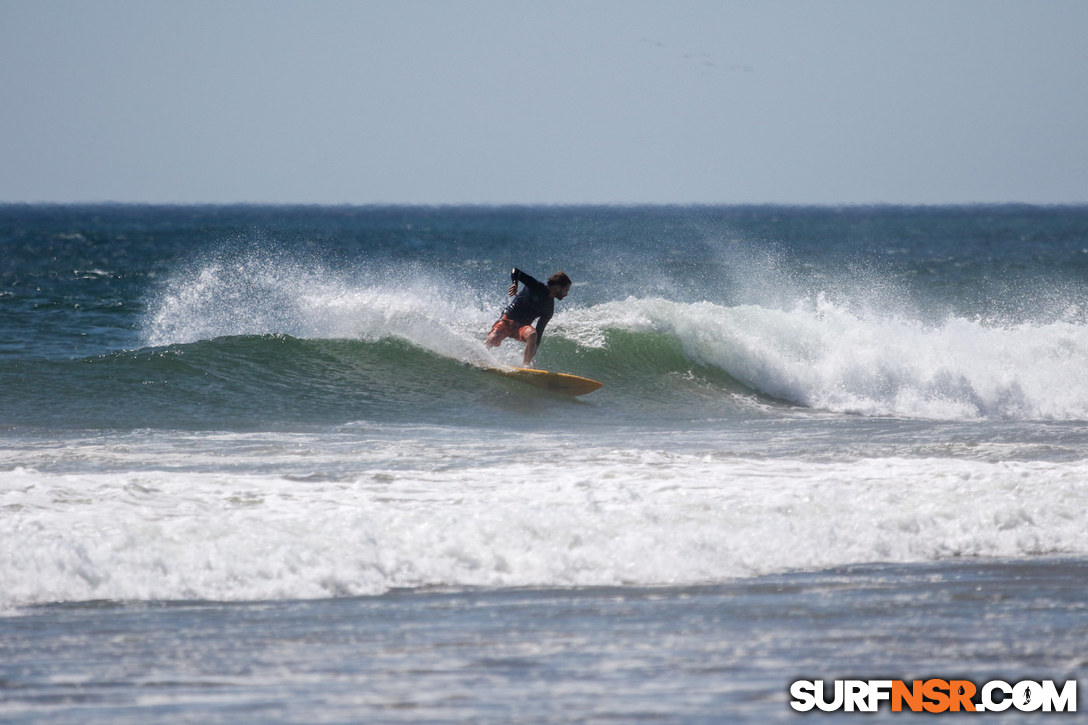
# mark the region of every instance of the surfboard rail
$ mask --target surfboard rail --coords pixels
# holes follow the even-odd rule
[[[602,387],[602,382],[572,374],[548,371],[538,369],[513,367],[515,368],[498,368],[494,370],[507,377],[553,392],[575,396],[583,395],[594,391]]]

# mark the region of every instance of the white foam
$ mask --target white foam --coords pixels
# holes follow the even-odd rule
[[[654,331],[674,336],[695,361],[720,368],[751,389],[801,405],[824,410],[871,415],[953,420],[982,418],[1088,420],[1088,326],[1080,322],[1057,321],[1002,324],[951,317],[936,325],[892,314],[851,312],[822,298],[784,310],[752,306],[726,307],[709,303],[683,304],[661,299],[630,299],[624,302],[607,303],[569,315],[564,324],[581,344],[603,346],[608,328]]]
[[[665,585],[710,583],[762,573],[873,561],[918,561],[954,556],[1016,556],[1088,552],[1086,464],[1072,463],[889,458],[817,463],[791,460],[720,459],[655,450],[564,447],[548,465],[486,454],[486,443],[449,445],[450,465],[404,467],[402,460],[414,452],[358,439],[352,444],[370,464],[335,480],[270,474],[157,470],[61,474],[23,468],[0,472],[0,609],[45,602],[105,599],[274,599],[381,593],[394,587],[475,586]],[[261,453],[257,446],[252,457],[296,464],[310,454],[303,449]],[[417,455],[435,448],[421,443]]]

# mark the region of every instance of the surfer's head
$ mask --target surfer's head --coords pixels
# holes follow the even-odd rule
[[[563,271],[559,271],[552,275],[548,280],[547,286],[552,297],[561,300],[568,294],[572,283],[568,275]]]

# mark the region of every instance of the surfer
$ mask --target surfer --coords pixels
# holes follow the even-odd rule
[[[504,310],[500,318],[493,326],[484,344],[488,348],[498,347],[508,336],[526,343],[522,366],[529,368],[543,336],[544,330],[554,311],[554,301],[564,299],[570,290],[571,280],[565,272],[561,271],[551,275],[546,285],[515,267],[511,272],[512,283],[507,294],[514,298]],[[518,289],[519,282],[524,286],[519,294]],[[533,327],[534,319],[538,323]]]

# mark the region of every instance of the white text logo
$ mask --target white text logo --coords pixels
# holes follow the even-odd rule
[[[883,703],[888,703],[892,712],[904,711],[937,713],[952,712],[1002,712],[1011,708],[1023,712],[1077,712],[1077,680],[1068,680],[1060,688],[1053,680],[1023,681],[1012,684],[999,680],[989,681],[980,686],[968,680],[934,679],[906,681],[900,680],[835,680],[831,682],[820,680],[799,680],[790,685],[791,707],[801,713],[815,709],[826,712],[876,712]]]

